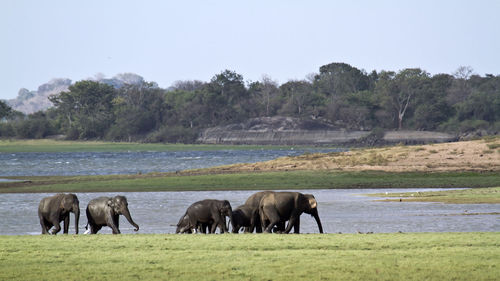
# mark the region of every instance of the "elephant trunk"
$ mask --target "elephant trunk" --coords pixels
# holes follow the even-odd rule
[[[316,208],[312,215],[315,219],[317,223],[319,230],[320,233],[323,233],[323,230],[321,222],[319,216],[317,209]]]
[[[75,218],[75,234],[78,234],[79,232],[79,224],[80,210],[78,205],[77,205],[73,207],[73,211]]]
[[[129,210],[126,208],[124,212],[123,213],[123,214],[130,224],[135,227],[134,231],[138,231],[139,230],[139,226],[133,221],[131,216]]]

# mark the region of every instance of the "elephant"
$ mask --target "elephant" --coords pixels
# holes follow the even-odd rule
[[[245,232],[253,232],[255,227],[256,234],[257,233],[261,233],[262,231],[261,223],[258,222],[260,222],[259,207],[260,202],[263,196],[267,194],[274,192],[272,191],[262,191],[255,193],[248,198],[243,205],[247,206],[252,209],[252,211],[254,214],[254,227],[247,227],[245,228]]]
[[[198,201],[189,206],[186,212],[189,221],[188,225],[191,230],[196,233],[199,224],[207,224],[212,223],[210,230],[210,233],[215,233],[217,227],[219,227],[221,233],[229,232],[227,231],[225,216],[228,216],[232,221],[232,208],[228,200],[205,199],[205,200]]]
[[[119,215],[125,216],[129,223],[135,227],[134,231],[138,231],[139,227],[133,220],[129,212],[127,200],[125,196],[117,196],[113,197],[99,197],[90,201],[86,209],[86,213],[88,221],[86,228],[91,234],[96,234],[103,226],[107,226],[111,228],[113,234],[120,234],[119,225]],[[90,229],[87,228],[90,224]]]
[[[38,214],[42,230],[42,234],[49,234],[49,230],[54,226],[52,234],[57,234],[61,229],[60,222],[64,220],[64,228],[63,233],[68,234],[70,219],[70,212],[74,213],[75,219],[75,234],[79,233],[78,227],[80,214],[79,201],[75,194],[65,194],[61,193],[53,196],[43,198],[39,203]]]
[[[273,192],[264,195],[261,200],[259,206],[259,214],[260,212],[262,226],[265,232],[270,233],[276,225],[282,222],[289,221],[287,226],[284,231],[285,233],[289,233],[292,227],[294,227],[294,233],[300,233],[300,215],[303,213],[307,213],[314,217],[317,223],[320,233],[323,233],[322,225],[319,216],[317,208],[317,202],[315,198],[312,194],[304,194],[297,192]]]
[[[233,217],[231,221],[232,227],[232,233],[238,233],[241,227],[245,227],[245,233],[249,233],[251,229],[253,231],[256,222],[255,218],[258,217],[257,208],[253,208],[252,206],[247,205],[243,205],[239,206],[235,209],[234,209],[232,213]],[[260,223],[259,219],[256,221]]]
[[[177,234],[181,233],[185,233],[189,234],[193,232],[192,231],[189,226],[189,215],[185,214],[180,218],[180,219],[177,225],[176,226],[176,232]],[[199,231],[203,233],[207,233],[207,229],[210,229],[213,223],[213,221],[208,222],[210,223],[206,223],[198,224],[197,229]]]

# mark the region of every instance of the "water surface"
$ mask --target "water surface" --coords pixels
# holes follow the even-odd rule
[[[42,153],[31,152],[21,153],[0,153],[0,176],[48,176],[93,175],[127,174],[158,172],[169,172],[181,170],[202,168],[239,163],[252,163],[274,159],[279,157],[300,155],[309,152],[323,152],[338,151],[338,149],[292,148],[293,149],[231,150],[205,151],[130,152],[74,152]]]

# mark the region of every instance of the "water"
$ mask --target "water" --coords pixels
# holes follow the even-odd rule
[[[402,192],[413,191],[408,189],[401,190],[393,189],[372,189],[368,190],[309,190],[300,192],[314,194],[318,202],[318,209],[325,233],[341,233],[372,232],[376,233],[399,232],[459,232],[482,231],[500,231],[500,215],[460,215],[465,212],[470,213],[487,213],[500,212],[499,206],[494,204],[455,204],[392,202],[375,202],[376,198],[364,196],[361,194],[392,192]],[[119,193],[127,197],[130,211],[134,220],[140,227],[139,233],[175,233],[175,225],[183,214],[189,205],[196,201],[209,198],[216,199],[228,199],[234,208],[243,203],[254,191],[211,191],[209,192],[131,192]],[[37,214],[37,207],[42,198],[54,194],[0,194],[0,235],[37,235],[42,233]],[[92,199],[101,196],[115,196],[117,193],[78,193],[81,212],[79,227],[81,234],[85,231],[84,227],[87,221],[85,213],[86,204]],[[302,214],[301,219],[301,233],[319,233],[315,220],[307,214]],[[132,227],[122,215],[120,221],[120,229],[122,233],[135,233]],[[74,233],[74,218],[71,214],[70,233]],[[110,228],[105,227],[98,233],[111,233]],[[421,188],[417,191],[426,191]]]
[[[252,163],[274,159],[279,157],[300,155],[306,152],[322,152],[339,151],[334,149],[299,148],[295,149],[249,150],[190,151],[158,152],[72,152],[50,153],[0,153],[0,176],[41,176],[52,175],[56,176],[85,175],[130,174],[157,172],[169,172],[181,170],[203,168],[238,163]]]

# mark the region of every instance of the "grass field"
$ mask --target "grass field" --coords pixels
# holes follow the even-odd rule
[[[485,203],[496,204],[500,203],[500,187],[494,187],[490,188],[483,188],[469,189],[423,192],[398,193],[380,194],[372,194],[373,196],[394,197],[397,199],[387,199],[382,201],[398,201],[402,200],[406,202],[436,202],[460,204],[476,204]]]
[[[141,235],[0,236],[0,280],[497,280],[500,275],[500,232],[490,233],[421,233],[367,234],[256,235],[231,234],[217,235]]]
[[[11,153],[16,152],[105,152],[138,151],[192,151],[231,150],[278,149],[289,149],[293,146],[245,145],[221,145],[199,144],[173,144],[151,143],[108,142],[98,141],[69,141],[45,139],[37,140],[0,140],[0,152],[7,152]]]
[[[496,187],[500,182],[500,172],[453,172],[431,173],[414,172],[410,173],[395,173],[370,171],[360,172],[326,171],[284,171],[278,172],[241,173],[227,174],[193,174],[189,172],[177,174],[173,173],[166,173],[135,175],[85,176],[37,177],[7,177],[21,179],[25,182],[0,182],[0,193],[33,192],[93,192],[106,191],[110,192],[155,191],[188,191],[221,190],[308,189],[370,188],[446,188],[469,187]]]

